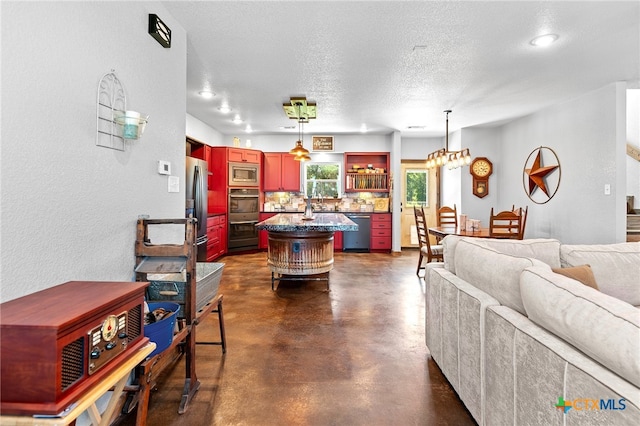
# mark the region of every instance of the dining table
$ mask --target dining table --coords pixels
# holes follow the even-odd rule
[[[458,226],[438,226],[434,227],[428,227],[428,233],[435,236],[439,240],[449,235],[455,235],[467,237],[487,238],[491,238],[490,234],[490,230],[488,227],[484,228],[478,228],[471,230],[464,229]]]

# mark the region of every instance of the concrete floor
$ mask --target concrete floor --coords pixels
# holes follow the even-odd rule
[[[228,348],[224,356],[219,346],[197,345],[196,367],[201,386],[184,414],[177,414],[184,383],[184,358],[165,371],[151,396],[147,425],[471,425],[475,423],[431,358],[424,342],[424,281],[415,276],[418,251],[406,250],[399,254],[336,253],[334,267],[330,274],[330,291],[326,291],[326,282],[280,281],[275,292],[271,288],[271,274],[267,267],[265,253],[230,256],[220,259],[225,265],[219,292],[224,294],[223,306]],[[212,313],[197,329],[198,340],[219,340],[217,315]],[[135,412],[122,420],[121,425],[131,426],[135,424]]]

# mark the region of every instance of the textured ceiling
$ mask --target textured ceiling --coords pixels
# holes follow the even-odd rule
[[[443,136],[445,128],[444,109],[450,109],[450,132],[467,126],[495,125],[574,97],[616,81],[627,81],[632,89],[640,87],[640,1],[481,2],[477,1],[362,1],[338,2],[316,1],[182,1],[161,3],[187,32],[188,55],[187,72],[187,112],[224,134],[243,134],[248,124],[256,135],[297,132],[280,128],[297,124],[286,116],[281,105],[297,95],[316,102],[318,118],[305,125],[305,133],[328,134],[359,133],[363,123],[372,134],[400,131],[403,136]],[[550,32],[560,35],[557,42],[545,50],[528,44],[534,36]],[[217,94],[208,101],[198,96],[198,92],[208,88]],[[233,111],[225,116],[217,108],[226,101]],[[237,113],[243,121],[242,125],[230,122]],[[423,126],[422,130],[410,130],[408,126]]]

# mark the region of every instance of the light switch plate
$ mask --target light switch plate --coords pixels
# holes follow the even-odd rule
[[[170,193],[174,192],[175,193],[179,192],[179,177],[177,176],[169,176],[168,179],[168,192]]]
[[[611,185],[609,184],[605,184],[604,187],[604,195],[611,195]]]
[[[158,173],[164,175],[170,175],[171,173],[171,163],[167,161],[159,160],[158,161]]]

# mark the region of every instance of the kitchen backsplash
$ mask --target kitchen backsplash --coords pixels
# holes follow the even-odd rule
[[[381,193],[364,192],[360,193],[344,193],[342,198],[312,198],[312,206],[314,211],[331,211],[350,212],[354,211],[377,212],[389,212],[389,202],[388,193]],[[306,199],[303,193],[281,192],[265,192],[265,197],[262,211],[269,212],[304,212],[306,204]]]

